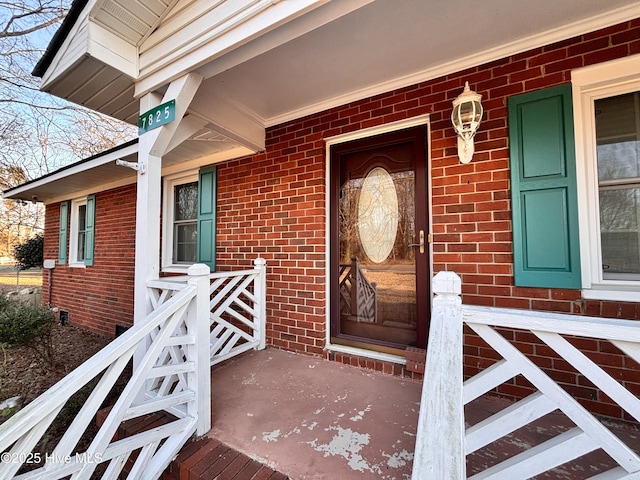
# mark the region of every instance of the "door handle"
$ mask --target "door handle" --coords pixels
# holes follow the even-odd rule
[[[419,247],[419,251],[420,253],[424,253],[425,249],[425,238],[424,231],[420,229],[419,234],[419,243],[411,244],[407,245],[410,247]]]

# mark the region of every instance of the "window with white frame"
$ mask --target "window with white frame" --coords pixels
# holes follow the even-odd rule
[[[194,263],[196,260],[197,236],[197,211],[198,189],[197,181],[184,184],[175,185],[173,191],[174,202],[173,209],[173,259],[174,263]]]
[[[189,174],[165,178],[164,185],[165,196],[163,217],[164,221],[163,236],[163,266],[166,270],[175,267],[179,269],[196,262],[197,254],[197,227],[198,205],[198,175],[196,171]]]
[[[578,180],[581,225],[580,244],[583,279],[583,295],[587,298],[627,301],[640,301],[640,55],[575,70],[572,74]]]
[[[208,265],[211,271],[215,271],[216,241],[216,213],[217,171],[216,166],[210,166],[199,170],[165,177],[163,184],[163,216],[162,269],[166,272],[184,272],[189,265],[196,263],[202,263]]]
[[[87,206],[87,201],[85,197],[84,199],[73,200],[71,203],[70,228],[69,257],[69,262],[70,266],[84,266],[87,228],[86,218]]]
[[[594,100],[596,148],[596,157],[598,177],[598,198],[600,218],[600,239],[602,255],[602,276],[604,280],[640,280],[640,91]]]

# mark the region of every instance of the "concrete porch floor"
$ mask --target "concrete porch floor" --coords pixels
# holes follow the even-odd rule
[[[212,427],[209,437],[293,480],[410,479],[421,395],[422,383],[321,359],[299,355],[275,349],[269,349],[259,352],[247,352],[212,369]],[[511,456],[529,449],[574,426],[560,411],[554,412],[467,457],[467,475],[471,476]],[[616,464],[601,450],[596,450],[570,463],[536,476],[536,480],[580,480],[611,469]],[[465,407],[465,419],[472,425],[507,406],[509,401],[498,397],[484,396]],[[634,451],[640,452],[640,431],[635,423],[605,422],[614,433]]]
[[[422,383],[315,358],[298,355],[275,349],[267,350],[247,353],[212,368],[212,429],[208,435],[296,480],[319,479],[410,479]]]

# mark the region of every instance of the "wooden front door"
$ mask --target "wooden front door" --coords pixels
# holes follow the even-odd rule
[[[430,315],[427,180],[427,135],[425,126],[420,126],[331,146],[331,297],[330,301],[332,342],[386,351],[415,346],[425,348]]]

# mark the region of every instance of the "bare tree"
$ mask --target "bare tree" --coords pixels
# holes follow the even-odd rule
[[[42,56],[48,43],[68,11],[72,0],[13,0],[9,2],[0,0],[0,184],[3,189],[10,188],[55,170],[65,165],[100,152],[135,137],[135,129],[131,126],[39,91],[39,80],[31,75],[32,68]],[[42,225],[42,211],[30,204],[5,201],[0,212],[0,231],[11,231],[11,238],[18,240]],[[6,241],[3,237],[0,241],[0,255]]]

